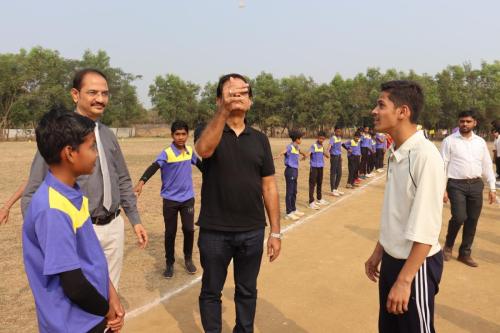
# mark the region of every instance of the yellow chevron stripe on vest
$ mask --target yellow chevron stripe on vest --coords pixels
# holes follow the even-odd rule
[[[359,142],[354,141],[356,140],[351,140],[351,146],[358,146],[359,144]]]
[[[338,143],[341,142],[341,138],[336,138],[338,137],[334,136],[333,135],[334,143]]]
[[[56,190],[49,186],[49,202],[50,208],[55,209],[61,211],[69,216],[72,222],[73,229],[75,233],[77,229],[81,228],[90,216],[88,206],[88,198],[84,196],[83,199],[81,208],[78,210],[69,200]]]
[[[193,152],[193,151],[192,147],[188,146],[186,146],[186,150],[184,150],[180,155],[176,156],[172,148],[173,147],[169,147],[165,150],[167,157],[167,163],[175,163],[187,161],[191,160]]]
[[[299,152],[294,145],[291,145],[291,153],[294,154],[299,154]]]
[[[316,144],[314,144],[314,149],[316,150],[313,150],[317,153],[321,152],[322,153],[324,152],[324,148],[322,145],[321,148]]]

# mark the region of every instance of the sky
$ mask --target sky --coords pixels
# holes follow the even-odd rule
[[[215,82],[223,73],[238,72],[253,78],[263,71],[272,73],[276,77],[304,74],[311,77],[317,82],[328,82],[338,73],[345,77],[352,77],[370,67],[377,67],[383,70],[394,68],[405,71],[412,69],[419,73],[435,74],[449,65],[459,65],[470,61],[474,67],[479,67],[482,61],[492,62],[500,59],[500,1],[466,0],[375,1],[363,0],[244,0],[245,8],[239,8],[240,0],[148,0],[138,1],[120,0],[52,1],[26,0],[4,1],[0,8],[0,53],[13,53],[36,46],[58,50],[63,57],[80,59],[86,49],[93,51],[105,50],[110,57],[112,66],[143,77],[135,82],[140,100],[146,107],[150,107],[148,88],[156,76],[170,73],[203,86],[207,81]]]

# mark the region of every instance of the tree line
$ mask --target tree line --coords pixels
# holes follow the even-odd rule
[[[338,74],[328,83],[319,83],[304,75],[276,78],[270,73],[263,72],[250,79],[254,95],[252,108],[248,115],[248,121],[270,135],[288,128],[301,128],[308,132],[319,130],[330,130],[333,126],[352,127],[371,124],[370,111],[375,104],[381,83],[389,80],[406,79],[418,82],[422,85],[426,97],[424,110],[419,122],[427,129],[450,128],[455,127],[458,113],[469,108],[478,111],[480,128],[487,130],[492,121],[500,118],[500,60],[492,63],[484,62],[476,69],[469,63],[449,66],[434,75],[417,73],[411,70],[407,72],[390,69],[384,72],[377,68],[368,68],[366,73],[360,73],[352,78],[345,78]],[[69,94],[73,74],[78,68],[93,67],[102,70],[108,77],[111,99],[102,122],[115,126],[128,126],[132,124],[147,122],[154,113],[167,124],[176,119],[184,119],[192,126],[207,121],[215,110],[216,82],[209,82],[202,86],[185,80],[174,74],[158,75],[149,88],[152,110],[146,110],[138,100],[136,88],[132,83],[141,77],[110,65],[110,58],[105,51],[92,52],[86,51],[80,60],[63,58],[57,51],[38,47],[27,51],[22,49],[17,53],[0,54],[0,130],[11,127],[33,126],[44,112],[54,104],[63,104],[71,109],[72,103]]]

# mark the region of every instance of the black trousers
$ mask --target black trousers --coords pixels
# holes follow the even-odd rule
[[[381,265],[379,284],[379,322],[378,324],[380,333],[416,333],[427,332],[434,333],[434,302],[435,296],[438,292],[443,269],[443,261],[442,250],[438,253],[426,259],[420,268],[412,282],[411,291],[408,307],[408,311],[401,315],[390,314],[387,310],[386,306],[388,295],[406,261],[405,259],[396,259],[384,252]]]
[[[199,304],[202,323],[205,333],[220,333],[222,329],[221,306],[221,299],[223,287],[226,279],[228,264],[233,260],[235,291],[234,299],[236,308],[236,324],[232,332],[239,333],[253,332],[257,297],[257,278],[259,273],[263,251],[264,228],[246,232],[225,232],[208,230],[201,227],[198,242],[200,253],[200,259],[203,270],[201,292],[199,298]]]
[[[317,201],[322,199],[322,191],[323,171],[323,167],[310,167],[309,180],[309,203],[315,202],[314,201],[314,190],[316,186]]]
[[[384,164],[384,157],[385,153],[383,148],[378,148],[380,149],[376,149],[376,168],[379,169],[383,168]]]
[[[88,333],[101,333],[105,332],[107,323],[106,319],[105,319],[102,321],[87,332]],[[112,331],[110,330],[109,330],[110,332]]]
[[[164,242],[165,250],[165,256],[167,265],[172,265],[175,261],[175,242],[177,230],[177,217],[180,212],[182,227],[184,238],[184,243],[183,250],[185,258],[191,258],[193,249],[194,237],[194,197],[184,202],[179,202],[166,199],[163,199],[163,213],[165,228],[165,238]]]
[[[447,185],[447,191],[451,206],[451,212],[452,216],[449,222],[445,243],[447,247],[453,247],[455,240],[460,229],[463,224],[463,229],[462,242],[459,251],[459,256],[469,256],[471,253],[471,249],[474,238],[479,217],[482,209],[483,199],[483,192],[484,184],[481,178],[474,180],[461,180],[449,179]]]
[[[496,157],[495,159],[496,169],[497,178],[499,178],[500,176],[500,157]]]
[[[330,160],[330,166],[331,164],[330,173],[330,186],[332,191],[337,189],[340,183],[340,182],[342,175],[342,160],[341,155],[331,155]]]
[[[346,183],[353,185],[354,181],[357,177],[360,163],[360,156],[354,155],[352,155],[348,157],[348,182]]]
[[[368,161],[369,157],[368,152],[368,147],[361,147],[361,160],[359,168],[359,173],[364,175],[368,173]]]
[[[376,156],[374,152],[370,152],[368,158],[368,166],[367,173],[371,173],[375,168],[376,162]]]
[[[296,205],[297,187],[298,169],[289,167],[286,167],[285,171],[286,189],[285,201],[286,203],[286,213],[288,214],[292,212],[296,211]]]

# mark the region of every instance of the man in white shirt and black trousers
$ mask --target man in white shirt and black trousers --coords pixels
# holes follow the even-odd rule
[[[365,272],[369,279],[375,282],[379,279],[379,332],[427,332],[434,332],[434,298],[438,291],[443,268],[443,255],[438,241],[442,222],[443,195],[445,191],[445,176],[443,160],[434,144],[426,139],[422,131],[417,131],[417,121],[424,104],[422,88],[416,83],[408,81],[391,81],[381,85],[381,93],[377,101],[377,105],[372,111],[376,131],[390,134],[394,141],[390,149],[379,240],[372,254],[365,264]]]
[[[450,260],[454,243],[460,229],[463,224],[463,232],[462,243],[459,249],[458,260],[471,267],[479,266],[471,257],[471,249],[479,217],[482,209],[484,184],[481,176],[486,177],[489,188],[489,203],[493,204],[496,200],[496,194],[495,177],[491,157],[484,139],[476,135],[473,131],[477,124],[476,113],[472,110],[459,113],[459,130],[444,139],[441,148],[448,179],[446,192],[444,198],[445,204],[449,200],[451,204],[451,212],[452,216],[449,222],[444,250],[444,261]]]

